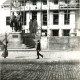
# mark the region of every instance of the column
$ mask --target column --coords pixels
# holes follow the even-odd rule
[[[41,27],[41,12],[37,12],[37,17],[38,27]]]
[[[50,14],[49,7],[50,3],[49,0],[47,0],[47,37],[51,36],[50,35],[50,31],[49,29],[50,23]]]
[[[62,12],[59,12],[59,25],[64,25],[64,12],[60,11]]]
[[[32,20],[32,13],[31,12],[27,12],[26,14],[26,18],[27,22],[26,21],[27,25],[27,29],[29,29],[29,23],[31,18]],[[26,30],[25,32],[27,32]],[[29,31],[28,30],[28,32],[29,32]]]
[[[42,17],[41,19],[42,15],[41,17],[41,12],[37,12],[37,17],[38,29],[38,34],[41,35],[41,30],[42,26],[41,21],[42,23]]]
[[[53,25],[53,12],[51,10],[50,15],[50,25]]]
[[[70,14],[70,26],[72,27],[70,32],[70,36],[75,36],[75,11],[71,11]]]
[[[60,29],[59,32],[59,37],[60,37],[64,36],[62,34],[62,29]]]
[[[26,12],[26,24],[25,29],[25,33],[29,33],[29,19],[27,15],[29,14]]]

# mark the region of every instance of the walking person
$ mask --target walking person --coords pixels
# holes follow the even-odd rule
[[[44,55],[40,54],[41,48],[40,40],[38,40],[37,45],[36,52],[37,50],[37,58],[38,60],[40,55],[42,58],[44,57],[42,56]]]

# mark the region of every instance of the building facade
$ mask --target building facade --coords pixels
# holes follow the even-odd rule
[[[79,20],[80,16],[79,12],[80,14],[79,7],[79,0],[12,0],[14,1],[10,0],[6,0],[8,1],[4,2],[3,6],[2,6],[4,10],[5,8],[6,13],[5,15],[6,19],[5,19],[6,21],[5,26],[9,27],[9,18],[11,14],[11,12],[15,11],[14,12],[16,16],[16,12],[19,11],[22,13],[22,18],[23,30],[25,30],[25,33],[29,33],[29,23],[30,19],[36,19],[38,24],[38,30],[42,31],[41,32],[41,35],[48,36],[60,36],[58,37],[65,36],[74,36],[72,35],[76,36],[75,35],[79,36],[80,27],[79,26]],[[13,6],[11,6],[11,3],[13,3]]]

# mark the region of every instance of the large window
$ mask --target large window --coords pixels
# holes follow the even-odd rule
[[[43,11],[43,25],[47,25],[47,11]]]
[[[33,5],[36,5],[37,1],[38,0],[33,0]]]
[[[6,25],[10,25],[10,17],[8,17],[10,16],[6,17]]]
[[[54,4],[58,4],[58,0],[54,0]]]
[[[70,12],[69,11],[65,11],[64,14],[64,24],[67,25],[70,23]]]
[[[21,19],[22,25],[26,25],[26,12],[24,11],[25,12],[21,12],[22,19],[21,17],[22,21]]]
[[[43,5],[47,5],[47,0],[43,0]]]
[[[59,23],[59,15],[58,11],[54,11],[53,14],[53,23],[54,25],[58,25]]]
[[[32,20],[36,19],[37,21],[37,13],[38,12],[34,11],[32,13]]]
[[[25,1],[21,1],[21,5],[24,6],[26,5],[26,2]]]
[[[64,30],[63,31],[63,36],[69,36],[70,34],[70,30],[68,29]]]

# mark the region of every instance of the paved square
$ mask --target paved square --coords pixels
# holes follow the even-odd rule
[[[23,62],[23,60],[20,62],[16,62],[14,59],[14,62],[1,62],[1,80],[80,80],[80,63],[78,62],[54,62],[56,61],[50,62],[41,62],[38,60],[32,61],[34,60],[30,61],[24,60]]]

